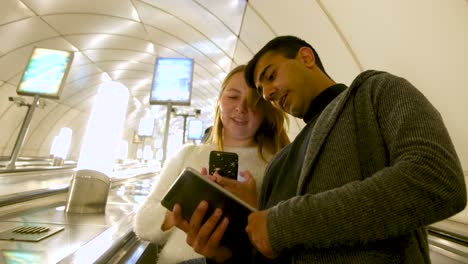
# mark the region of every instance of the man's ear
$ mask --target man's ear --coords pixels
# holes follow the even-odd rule
[[[315,64],[315,57],[312,49],[308,47],[301,47],[298,51],[297,56],[306,66],[307,67],[313,67]]]

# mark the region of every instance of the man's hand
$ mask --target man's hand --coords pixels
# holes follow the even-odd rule
[[[202,201],[198,206],[192,215],[190,222],[188,222],[182,218],[182,208],[177,204],[174,206],[172,214],[175,226],[183,230],[187,235],[186,241],[194,250],[196,252],[218,263],[222,263],[231,257],[232,253],[230,249],[220,244],[221,239],[229,223],[228,219],[226,218],[221,219],[222,213],[221,209],[217,208],[213,214],[209,217],[207,221],[202,224],[202,221],[208,209],[208,204],[206,201]]]
[[[267,222],[267,210],[255,212],[250,214],[248,218],[248,224],[245,230],[247,232],[251,242],[257,249],[261,254],[268,258],[273,259],[277,257],[278,253],[274,252],[271,245],[268,237]]]
[[[227,178],[220,175],[216,172],[212,175],[209,175],[208,177],[233,194],[249,204],[255,208],[257,208],[257,200],[258,194],[257,196],[256,182],[255,180],[249,171],[244,171],[239,173],[245,180],[243,182]]]

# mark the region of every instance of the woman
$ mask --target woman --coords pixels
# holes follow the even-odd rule
[[[222,85],[216,109],[214,125],[206,144],[185,146],[182,150],[165,164],[160,174],[160,178],[148,197],[136,214],[134,228],[136,235],[141,239],[151,241],[164,246],[158,257],[158,264],[171,263],[177,263],[182,261],[199,257],[185,242],[186,234],[174,226],[166,215],[170,213],[159,203],[163,196],[182,170],[188,166],[192,167],[200,171],[208,166],[209,153],[213,150],[229,151],[237,153],[239,157],[239,163],[240,179],[244,178],[256,188],[258,194],[261,187],[265,166],[275,153],[290,142],[284,128],[285,115],[263,99],[254,90],[248,87],[244,79],[245,64],[233,69],[226,77]],[[251,173],[244,173],[247,169]]]

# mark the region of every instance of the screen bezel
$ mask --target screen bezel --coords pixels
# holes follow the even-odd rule
[[[189,106],[191,104],[192,90],[193,79],[194,71],[194,60],[190,58],[186,58],[158,57],[155,62],[153,77],[151,86],[150,95],[149,101],[150,105],[164,105],[168,104]],[[190,61],[191,66],[190,67],[190,80],[188,86],[188,98],[183,100],[169,99],[165,99],[155,98],[154,94],[158,91],[162,89],[169,89],[166,87],[162,87],[157,85],[157,79],[160,74],[161,67],[160,64],[163,60],[182,61],[186,62]],[[169,87],[170,90],[174,88]]]
[[[33,96],[39,95],[41,97],[55,99],[59,99],[61,94],[70,70],[74,56],[74,52],[72,51],[53,49],[38,47],[34,47],[30,55],[27,63],[23,72],[19,83],[16,91],[18,95]],[[22,87],[25,81],[25,77],[26,73],[30,67],[32,60],[35,55],[39,50],[48,50],[52,51],[63,52],[67,54],[67,61],[63,72],[62,77],[59,82],[61,82],[57,86],[58,88],[52,93],[46,93],[44,92],[27,90],[27,89]]]

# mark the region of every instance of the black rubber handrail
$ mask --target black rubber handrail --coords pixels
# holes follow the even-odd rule
[[[93,263],[98,264],[105,264],[109,263],[112,258],[128,243],[134,239],[136,237],[134,232],[130,229],[126,234],[119,239],[107,250]]]

